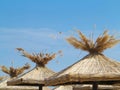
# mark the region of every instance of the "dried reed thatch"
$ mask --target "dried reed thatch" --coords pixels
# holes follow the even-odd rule
[[[7,78],[1,82],[0,85],[0,90],[39,90],[38,87],[28,86],[21,86],[23,87],[19,86],[7,86],[7,81],[11,80],[11,78]]]
[[[43,66],[48,63],[48,62],[56,57],[56,53],[51,54],[49,53],[45,53],[39,52],[41,53],[36,53],[30,54],[21,48],[17,48],[17,50],[22,52],[23,56],[24,56],[30,59],[30,60],[38,65]]]
[[[90,54],[95,53],[101,53],[108,48],[110,48],[114,46],[115,45],[120,42],[120,40],[118,39],[114,39],[116,38],[112,35],[109,35],[107,30],[105,31],[104,32],[104,33],[95,40],[97,41],[93,42],[94,41],[90,38],[88,38],[83,34],[79,31],[78,30],[79,37],[80,35],[80,40],[78,40],[74,37],[72,36],[66,39],[68,42],[76,48],[79,49],[86,51],[88,51]]]
[[[16,77],[18,77],[18,75],[22,74],[24,71],[30,68],[30,65],[28,64],[26,64],[22,67],[16,68],[12,67],[8,68],[5,66],[1,66],[1,70],[5,73],[9,75],[10,77],[5,78],[7,79],[2,80],[2,82],[0,82],[0,90],[38,90],[38,87],[34,87],[32,86],[28,87],[24,86],[20,87],[21,86],[7,86],[7,81],[11,80]]]
[[[120,42],[120,40],[115,38],[113,35],[109,35],[106,30],[101,36],[99,36],[94,43],[93,40],[89,39],[79,31],[78,31],[80,38],[80,40],[78,40],[74,37],[73,36],[68,38],[67,37],[67,41],[75,47],[75,48],[84,50],[89,52],[89,54],[74,64],[63,70],[58,73],[47,79],[46,80],[46,85],[55,85],[72,84],[89,84],[87,83],[93,84],[93,90],[97,90],[97,85],[100,84],[113,84],[119,82],[120,82],[120,63],[109,58],[108,58],[101,53],[105,50],[105,49],[113,47],[115,45]]]
[[[26,65],[20,68],[18,68],[10,67],[9,69],[5,66],[1,66],[1,70],[5,73],[8,74],[12,79],[12,77],[16,77],[24,72],[25,70],[30,68],[30,65],[28,64],[24,64]]]
[[[23,55],[24,56],[28,58],[35,63],[36,63],[36,67],[31,70],[23,75],[22,75],[19,77],[13,80],[9,81],[8,80],[8,85],[26,85],[39,86],[39,90],[42,90],[42,86],[44,86],[45,82],[44,83],[44,79],[49,77],[53,75],[54,74],[56,73],[54,72],[53,71],[49,69],[45,66],[48,62],[49,61],[55,58],[56,54],[56,53],[51,54],[47,53],[46,54],[42,53],[37,54],[33,53],[35,54],[30,54],[21,48],[17,48],[17,50],[19,50]]]

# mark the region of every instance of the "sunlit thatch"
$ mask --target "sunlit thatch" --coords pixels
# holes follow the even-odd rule
[[[120,42],[120,40],[118,39],[114,39],[116,38],[112,35],[110,35],[109,36],[108,31],[104,31],[104,33],[100,36],[97,38],[95,42],[92,41],[94,40],[92,40],[89,38],[88,38],[83,34],[79,31],[78,30],[79,37],[80,35],[80,40],[79,40],[72,36],[66,39],[69,43],[75,47],[75,48],[85,50],[83,51],[87,51],[91,53],[100,53],[107,49],[107,48],[111,48],[112,47],[118,43]]]
[[[78,31],[80,38],[80,40],[78,40],[74,37],[72,36],[68,38],[67,39],[68,42],[75,47],[75,48],[84,50],[89,52],[90,53],[77,62],[61,71],[54,75],[49,78],[46,79],[46,85],[59,85],[76,84],[93,84],[93,90],[97,90],[98,83],[99,84],[111,84],[120,83],[120,63],[105,56],[102,53],[105,49],[113,47],[115,45],[120,42],[120,39],[116,39],[113,35],[109,35],[106,30],[101,36],[99,36],[94,43],[93,40],[89,39],[79,31]]]
[[[30,54],[23,49],[22,48],[18,48],[16,49],[22,52],[20,53],[24,54],[22,55],[28,58],[32,61],[39,65],[43,66],[48,63],[48,62],[56,57],[56,53],[51,54],[49,53],[45,53],[39,52],[41,53],[36,53]]]
[[[22,75],[21,76],[10,81],[8,81],[8,85],[19,85],[23,86],[21,85],[31,86],[29,85],[35,86],[39,86],[39,88],[43,89],[42,88],[45,84],[44,79],[49,77],[53,75],[54,73],[55,75],[55,72],[49,69],[45,66],[50,60],[54,59],[57,53],[50,54],[48,53],[41,53],[37,54],[33,53],[35,54],[30,54],[21,48],[17,48],[17,50],[19,50],[23,55],[24,56],[28,58],[33,62],[36,63],[36,66],[31,70]],[[59,51],[58,54],[62,52],[60,51]]]
[[[38,90],[38,87],[28,86],[30,87],[22,86],[23,87],[17,86],[9,86],[7,85],[7,81],[11,80],[16,77],[18,77],[18,75],[22,74],[24,71],[30,68],[30,65],[28,64],[26,64],[22,67],[16,68],[12,67],[8,68],[5,66],[1,66],[1,70],[5,73],[9,75],[9,77],[7,77],[0,82],[0,90]]]
[[[20,68],[21,67],[17,68],[12,67],[8,68],[5,66],[1,66],[1,70],[5,73],[10,75],[8,76],[12,77],[10,78],[15,77],[23,73],[25,70],[30,68],[30,65],[29,64],[25,64],[25,66],[24,66]]]

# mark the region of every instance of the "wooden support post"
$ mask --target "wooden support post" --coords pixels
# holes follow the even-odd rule
[[[93,85],[92,90],[98,90],[98,83],[97,82],[93,82]]]
[[[40,85],[39,86],[39,90],[42,90],[42,87],[44,86]]]

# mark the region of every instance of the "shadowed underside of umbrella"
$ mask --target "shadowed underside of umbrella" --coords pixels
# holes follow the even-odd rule
[[[90,84],[86,85],[88,84],[84,85],[65,85],[56,87],[52,90],[92,90],[92,85],[88,85]],[[120,86],[108,85],[98,85],[98,89],[101,90],[120,90]]]

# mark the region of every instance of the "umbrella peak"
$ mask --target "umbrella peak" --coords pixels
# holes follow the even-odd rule
[[[72,36],[67,38],[66,40],[69,42],[67,43],[69,43],[75,47],[75,48],[83,50],[89,52],[91,54],[97,53],[101,53],[108,48],[110,48],[114,46],[118,43],[120,42],[120,39],[116,39],[114,35],[109,35],[107,30],[103,32],[103,34],[98,37],[94,43],[93,40],[91,38],[87,38],[82,32],[78,30],[77,33],[79,34],[80,40],[79,40],[76,38]]]
[[[19,68],[15,68],[11,66],[12,67],[7,68],[6,66],[2,66],[0,67],[3,72],[7,74],[12,78],[16,77],[24,72],[25,70],[30,68],[30,65],[29,64],[25,64],[24,66],[20,68],[19,66]]]
[[[30,54],[23,49],[21,48],[16,48],[17,50],[21,52],[23,56],[29,58],[32,62],[36,63],[36,66],[44,67],[48,62],[56,57],[57,53],[44,53],[42,52],[38,53],[34,53]],[[58,51],[58,55],[60,52],[61,51]]]

